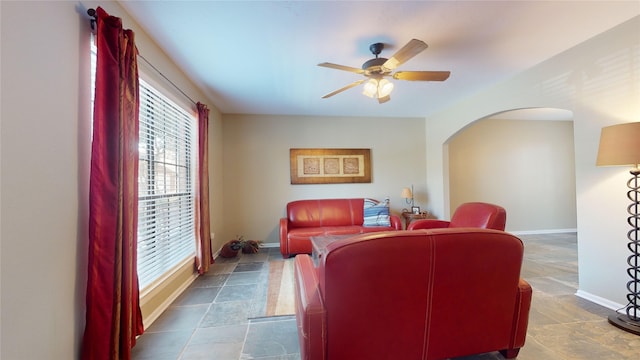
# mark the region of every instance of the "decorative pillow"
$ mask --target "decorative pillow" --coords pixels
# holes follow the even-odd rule
[[[363,226],[385,226],[390,227],[390,213],[388,203],[380,203],[379,201],[372,199],[364,199],[364,219]]]

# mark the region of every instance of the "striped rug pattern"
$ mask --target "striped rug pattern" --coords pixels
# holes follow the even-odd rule
[[[295,315],[294,295],[293,258],[288,259],[276,260],[269,261],[269,276],[267,293],[266,316]]]

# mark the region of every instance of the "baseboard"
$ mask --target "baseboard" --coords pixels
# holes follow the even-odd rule
[[[143,325],[146,330],[153,322],[159,318],[162,314],[195,280],[199,274],[195,273],[189,277],[189,280],[183,283],[178,287],[162,302],[150,313],[143,320]]]
[[[615,311],[618,309],[624,308],[624,305],[609,300],[582,290],[578,290],[575,294],[577,296],[584,299]]]
[[[281,244],[277,243],[261,243],[260,247],[267,248],[279,248]],[[214,259],[218,257],[221,251],[221,249],[220,247],[214,254],[213,253]]]
[[[573,229],[552,229],[540,230],[518,231],[510,231],[507,229],[506,231],[514,235],[526,235],[547,234],[568,233],[577,233],[577,229],[575,228],[571,228]]]

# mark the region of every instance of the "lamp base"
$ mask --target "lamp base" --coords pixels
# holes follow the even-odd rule
[[[624,314],[620,314],[616,313],[617,314],[610,315],[608,318],[609,323],[621,329],[636,335],[640,335],[640,321],[634,320],[628,316]]]

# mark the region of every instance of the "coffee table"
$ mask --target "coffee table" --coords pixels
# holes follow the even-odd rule
[[[326,235],[314,236],[310,238],[312,246],[312,259],[316,267],[317,267],[321,258],[326,254],[327,250],[327,246],[332,243],[339,240],[359,235],[359,233],[353,233],[355,234],[335,235]]]

